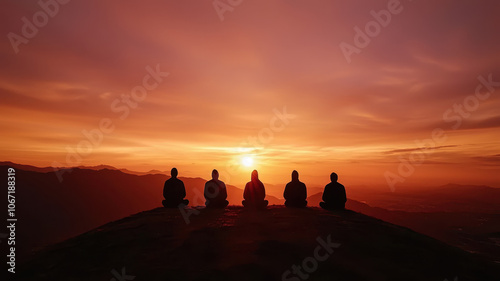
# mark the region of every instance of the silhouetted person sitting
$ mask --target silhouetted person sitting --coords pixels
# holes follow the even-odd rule
[[[266,195],[265,192],[265,188],[263,184],[258,177],[258,173],[255,169],[251,175],[251,181],[246,184],[244,191],[244,196],[243,194],[244,199],[242,202],[243,206],[248,207],[260,208],[264,208],[268,205],[268,201],[264,199]]]
[[[325,186],[324,192],[322,198],[324,202],[320,202],[320,206],[325,209],[330,210],[344,210],[346,201],[347,201],[345,188],[342,184],[338,183],[338,176],[336,173],[332,173],[330,177],[332,182]]]
[[[181,180],[177,178],[178,172],[176,168],[172,168],[171,173],[171,178],[165,181],[163,192],[163,196],[166,199],[162,201],[164,207],[169,208],[177,208],[181,204],[188,205],[189,201],[185,199],[186,193],[184,184]]]
[[[307,205],[306,197],[307,199],[307,192],[306,185],[299,181],[299,176],[298,172],[294,170],[292,173],[292,181],[287,184],[284,191],[285,205],[287,207],[293,207],[302,208]]]
[[[224,183],[218,179],[219,175],[218,171],[214,169],[212,172],[212,179],[208,181],[205,185],[204,196],[206,200],[205,204],[207,208],[224,208],[228,205],[227,196],[227,192],[226,187]]]

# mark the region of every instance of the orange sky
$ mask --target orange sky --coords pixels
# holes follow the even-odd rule
[[[388,171],[405,180],[396,184],[421,184],[470,183],[500,186],[500,87],[480,89],[484,99],[473,98],[480,77],[500,82],[500,2],[493,1],[400,1],[399,11],[359,53],[351,54],[349,64],[339,45],[343,42],[354,45],[355,25],[362,29],[375,18],[370,12],[387,8],[389,1],[244,1],[223,14],[222,22],[211,1],[163,1],[72,1],[60,6],[56,14],[15,52],[7,34],[22,35],[23,16],[30,20],[41,8],[36,1],[8,2],[1,11],[1,32],[6,36],[0,44],[1,150],[2,160],[42,166],[77,164],[84,165],[106,164],[139,171],[168,170],[175,165],[182,176],[209,178],[211,169],[217,168],[229,184],[238,184],[249,179],[251,170],[257,167],[264,182],[281,183],[289,181],[291,170],[297,169],[306,183],[325,185],[331,171],[337,171],[343,184],[387,185],[386,176]],[[446,140],[436,143],[436,147],[412,173],[397,172],[401,161],[420,148],[414,141],[431,138],[435,128],[443,128]],[[129,114],[125,117],[121,95],[130,95],[133,88],[142,85],[148,66],[170,73],[140,101],[128,106]],[[105,117],[115,127],[77,160],[69,156],[86,138],[82,132],[96,130]],[[465,99],[471,109],[457,124],[454,104],[462,105]],[[254,158],[254,166],[241,167],[241,159],[248,155]],[[289,116],[285,124],[274,116],[285,109]],[[257,138],[253,146],[244,144],[248,138]],[[447,122],[442,116],[450,109]]]

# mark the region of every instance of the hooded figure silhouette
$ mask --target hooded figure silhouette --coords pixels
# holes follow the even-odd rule
[[[268,201],[264,200],[266,195],[265,192],[265,188],[263,184],[258,177],[258,173],[255,169],[251,175],[251,181],[246,184],[244,191],[244,199],[242,202],[243,206],[247,207],[264,208],[268,205]]]
[[[163,194],[165,200],[162,201],[163,206],[167,208],[176,208],[183,204],[187,206],[189,202],[188,200],[183,198],[187,195],[186,194],[184,183],[179,179],[177,178],[178,172],[176,168],[172,168],[171,173],[171,178],[165,181],[164,185]]]
[[[224,208],[228,205],[227,196],[227,192],[226,188],[225,183],[219,180],[219,175],[218,171],[214,169],[212,172],[212,179],[208,181],[205,185],[204,196],[206,200],[205,204],[207,208]]]
[[[287,207],[294,207],[301,208],[307,205],[306,197],[307,199],[307,192],[306,185],[299,181],[299,176],[298,172],[294,170],[292,173],[292,181],[287,184],[284,191],[285,205]]]

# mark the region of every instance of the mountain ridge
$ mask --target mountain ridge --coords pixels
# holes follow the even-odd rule
[[[146,172],[142,172],[130,170],[125,168],[117,168],[113,166],[104,164],[93,166],[83,166],[83,165],[71,167],[39,167],[32,165],[27,165],[23,164],[15,163],[11,161],[0,161],[0,166],[7,166],[28,171],[45,172],[43,173],[52,172],[58,170],[87,169],[96,171],[105,169],[110,170],[117,170],[127,174],[136,175],[154,175],[159,174],[168,176],[170,172],[168,171],[162,171],[155,169]],[[423,188],[427,190],[431,190],[450,189],[458,187],[490,189],[500,190],[500,186],[498,187],[491,186],[485,185],[471,185],[452,183],[450,183],[438,186],[431,185],[429,186],[421,186],[418,188]],[[268,185],[274,187],[284,187],[286,184],[286,182],[278,184],[263,183],[267,186]],[[311,186],[313,190],[325,188],[316,184]],[[366,185],[356,185],[356,188],[367,188]],[[201,177],[182,177],[185,178],[199,178],[204,179]]]
[[[19,226],[20,252],[29,253],[46,245],[64,240],[108,222],[122,218],[141,211],[161,206],[163,182],[170,177],[162,174],[150,175],[139,175],[129,174],[117,169],[104,169],[98,170],[75,168],[63,182],[59,182],[53,171],[45,172],[24,171],[17,167],[18,202],[19,214],[24,223]],[[500,229],[483,224],[486,219],[489,225],[500,225],[496,209],[492,213],[485,212],[483,216],[465,212],[447,214],[442,212],[424,213],[418,211],[390,210],[378,207],[370,202],[366,204],[352,199],[348,188],[347,208],[393,223],[404,226],[470,251],[475,251],[485,255],[496,261],[498,256],[497,250],[499,238],[496,234]],[[181,177],[185,182],[190,206],[204,205],[203,190],[206,179]],[[229,204],[241,205],[243,189],[227,184]],[[420,194],[389,194],[398,203],[412,204],[422,199]],[[322,192],[308,196],[309,206],[318,206]],[[455,201],[464,196],[460,195],[449,203],[460,212],[466,202]],[[284,200],[268,195],[267,197],[271,204],[283,205]],[[457,185],[449,185],[440,190],[451,190],[446,196],[454,196]],[[498,192],[495,188],[483,188],[482,190]],[[480,207],[484,208],[490,206],[481,202]],[[494,200],[496,196],[488,196],[487,200]],[[471,195],[461,199],[470,201]],[[37,236],[29,235],[36,231]],[[380,202],[387,202],[386,198]]]

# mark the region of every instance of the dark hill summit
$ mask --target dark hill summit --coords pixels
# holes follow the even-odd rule
[[[225,210],[187,209],[199,213],[190,216],[187,224],[180,210],[159,208],[137,214],[102,226],[89,232],[42,250],[17,268],[17,275],[23,280],[187,280],[406,280],[442,281],[446,280],[497,280],[500,273],[498,266],[480,259],[473,255],[402,227],[390,224],[352,211],[338,212],[328,212],[318,208],[292,209],[273,207],[260,211],[252,211],[237,207],[230,207]]]

